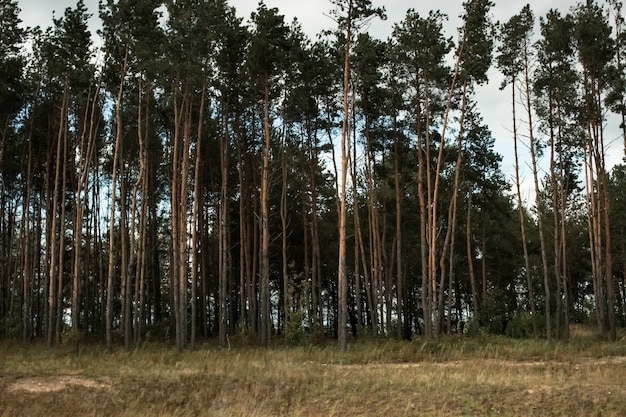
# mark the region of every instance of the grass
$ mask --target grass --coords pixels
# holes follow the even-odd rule
[[[452,337],[436,342],[419,339],[409,342],[377,340],[353,341],[346,351],[339,351],[333,345],[292,347],[278,345],[266,350],[247,346],[226,350],[209,343],[192,352],[177,353],[168,347],[150,344],[131,352],[117,351],[108,354],[101,346],[85,346],[77,355],[62,348],[47,350],[39,346],[26,347],[8,342],[0,343],[0,416],[224,416],[521,416],[626,416],[626,342],[607,343],[579,333],[570,343],[550,343],[540,340],[517,340],[495,337]]]

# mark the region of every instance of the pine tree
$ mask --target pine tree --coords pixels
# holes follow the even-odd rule
[[[339,225],[338,292],[338,344],[340,349],[345,350],[347,346],[348,288],[348,281],[346,259],[346,250],[347,240],[346,231],[347,209],[347,189],[348,163],[350,156],[349,134],[350,130],[349,98],[350,94],[350,59],[354,35],[374,16],[385,18],[384,9],[373,7],[370,0],[331,0],[331,4],[335,7],[332,13],[344,38],[343,57],[344,64],[343,73],[343,116],[341,150],[341,178],[339,182]]]
[[[522,80],[529,61],[530,45],[534,22],[534,16],[528,4],[518,14],[514,16],[501,27],[502,43],[498,49],[498,66],[505,78],[500,89],[504,89],[509,83],[511,87],[512,103],[513,143],[515,159],[515,182],[523,251],[524,255],[524,265],[528,295],[528,301],[531,310],[533,327],[533,336],[538,337],[537,317],[528,247],[526,229],[525,211],[523,206],[520,175],[520,166],[518,146],[518,121],[516,107],[518,100],[517,84]]]

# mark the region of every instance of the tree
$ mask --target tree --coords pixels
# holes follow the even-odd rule
[[[5,175],[10,171],[9,167],[14,156],[11,148],[17,150],[22,146],[29,146],[31,142],[24,144],[15,136],[18,122],[18,114],[25,100],[26,87],[23,73],[26,62],[20,53],[21,44],[25,41],[26,32],[20,27],[19,8],[16,1],[2,0],[0,4],[0,32],[3,36],[0,40],[0,173],[0,193],[2,193],[2,215],[0,219],[0,243],[3,253],[1,259],[3,265],[0,271],[0,315],[5,318],[8,332],[8,319],[10,315],[10,277],[13,272],[9,268],[11,264],[9,258],[11,245],[7,240],[10,235],[14,233],[9,222],[5,223],[5,208],[6,196],[15,184],[11,184],[13,175]],[[22,241],[24,255],[23,262],[22,290],[23,292],[22,313],[23,339],[31,338],[31,277],[29,273],[31,237],[29,227],[30,217],[23,213]],[[32,163],[27,175],[24,190],[23,212],[28,213],[30,201],[30,188],[32,177]],[[32,161],[29,153],[28,164]],[[11,142],[18,142],[11,147]],[[6,330],[0,327],[0,332]]]
[[[568,338],[570,304],[568,300],[569,295],[566,222],[568,222],[568,209],[572,194],[576,189],[578,180],[576,176],[578,162],[582,155],[581,133],[578,120],[579,95],[577,81],[579,77],[575,69],[572,35],[573,23],[569,17],[563,18],[557,13],[551,12],[541,22],[542,39],[538,43],[538,59],[541,64],[536,71],[534,84],[535,94],[535,105],[540,122],[540,130],[548,137],[547,141],[550,151],[550,163],[549,184],[543,192],[551,194],[551,203],[543,203],[541,210],[546,213],[552,212],[552,223],[553,249],[555,288],[553,300],[555,305],[554,336],[560,338]]]
[[[511,84],[512,105],[513,141],[515,160],[515,182],[518,208],[520,220],[520,226],[525,265],[524,269],[528,293],[528,299],[531,309],[534,337],[538,336],[536,307],[534,297],[531,270],[525,224],[525,212],[522,200],[520,173],[520,166],[518,146],[518,132],[516,110],[516,104],[518,100],[516,87],[529,61],[527,57],[530,51],[530,45],[534,22],[534,16],[528,4],[518,14],[513,17],[501,27],[502,43],[498,49],[499,54],[497,59],[499,68],[506,78],[500,88],[504,88],[506,84]]]
[[[146,279],[153,279],[154,314],[160,318],[160,281],[157,274],[158,264],[152,264],[157,252],[156,237],[156,209],[159,199],[155,168],[159,163],[154,156],[162,152],[156,149],[160,140],[154,136],[156,129],[151,116],[154,104],[155,79],[160,72],[159,52],[162,48],[162,32],[157,23],[159,15],[156,2],[151,0],[143,0],[138,2],[122,1],[116,3],[111,1],[100,6],[100,16],[103,22],[102,36],[104,40],[105,64],[104,77],[108,93],[113,103],[113,119],[110,126],[114,133],[111,158],[111,206],[109,212],[109,240],[106,294],[106,335],[108,349],[112,349],[112,339],[117,276],[114,263],[119,262],[120,294],[120,329],[124,335],[124,344],[127,349],[140,341],[142,325],[148,308],[141,302],[148,300]],[[135,180],[133,186],[129,186],[133,175]],[[131,201],[129,224],[128,205]],[[115,218],[119,218],[117,231]],[[138,205],[140,216],[136,215]],[[133,309],[133,299],[137,308]]]
[[[255,87],[262,98],[263,118],[263,136],[260,205],[261,238],[260,261],[261,291],[260,295],[261,305],[259,322],[260,326],[259,342],[264,346],[268,346],[272,325],[270,310],[270,270],[269,256],[270,238],[269,219],[270,175],[270,151],[272,143],[272,132],[270,110],[272,96],[275,94],[274,89],[277,83],[276,79],[282,75],[282,70],[285,64],[284,58],[289,49],[288,39],[289,29],[284,23],[283,16],[278,14],[277,8],[268,9],[262,1],[257,10],[252,16],[255,26],[253,31],[249,54],[249,64]]]
[[[368,21],[376,16],[385,19],[384,8],[373,8],[370,0],[330,0],[335,9],[331,13],[344,36],[343,59],[344,63],[343,74],[343,117],[341,147],[341,176],[338,194],[340,198],[339,225],[338,296],[338,342],[339,348],[345,350],[347,346],[347,315],[348,281],[346,259],[346,246],[347,242],[346,231],[347,207],[346,203],[347,197],[346,193],[347,189],[348,161],[350,157],[349,132],[350,132],[349,119],[350,73],[350,58],[354,36]]]
[[[393,29],[396,41],[401,70],[410,88],[410,94],[406,99],[413,110],[413,134],[416,138],[418,162],[417,184],[418,184],[420,243],[421,293],[425,332],[429,336],[432,332],[430,302],[428,239],[427,235],[428,227],[427,207],[431,204],[430,190],[431,186],[432,168],[431,146],[433,141],[433,129],[442,116],[442,110],[445,106],[440,98],[447,82],[450,69],[445,65],[445,60],[452,47],[452,41],[443,36],[443,23],[447,17],[439,12],[431,12],[428,17],[423,18],[413,10],[409,10],[404,21]]]
[[[463,16],[464,25],[461,31],[461,39],[457,51],[458,59],[456,71],[462,88],[459,122],[460,126],[458,136],[456,153],[457,157],[454,170],[454,184],[451,200],[448,211],[448,225],[439,263],[440,275],[438,302],[435,329],[435,334],[440,333],[444,312],[444,303],[446,268],[445,260],[447,256],[454,259],[454,237],[456,229],[457,200],[463,157],[463,140],[466,118],[471,99],[470,95],[474,85],[480,85],[487,82],[487,72],[492,62],[493,38],[493,26],[488,13],[493,4],[489,1],[472,1],[464,4],[467,13]],[[435,177],[433,213],[433,222],[436,218],[436,205],[438,190],[437,185],[439,174]],[[439,154],[441,157],[444,145],[446,120],[445,118],[442,133],[442,141]],[[441,172],[440,163],[442,158],[438,157],[437,168],[438,173]],[[450,275],[454,263],[450,262]],[[431,239],[435,238],[435,234],[431,234]],[[452,86],[450,92],[454,87],[454,80]],[[448,281],[452,282],[451,275]],[[434,246],[430,251],[435,251]]]
[[[59,100],[59,113],[55,124],[56,134],[54,141],[54,182],[50,212],[50,272],[48,286],[47,345],[51,346],[60,340],[64,303],[64,288],[66,240],[68,221],[66,215],[68,207],[74,210],[74,238],[80,242],[78,238],[82,231],[83,212],[80,207],[67,204],[67,182],[75,185],[73,191],[75,203],[83,201],[89,167],[92,161],[92,157],[87,150],[87,143],[91,142],[93,147],[94,136],[92,112],[96,112],[96,107],[90,102],[95,96],[96,89],[92,89],[92,80],[94,68],[90,61],[91,53],[91,35],[87,28],[88,14],[83,0],[77,2],[76,9],[66,8],[63,18],[53,19],[54,27],[49,29],[42,50],[47,66],[47,87],[50,94]],[[76,310],[72,316],[72,326],[74,333],[78,333],[80,270],[76,258],[73,266],[72,305]],[[79,164],[78,173],[81,177],[80,182],[75,179],[77,159]],[[80,246],[74,246],[75,254],[80,252]],[[92,135],[88,137],[88,128],[91,124]]]
[[[615,42],[611,35],[612,31],[605,11],[591,0],[584,5],[580,5],[575,9],[574,16],[575,21],[574,34],[577,47],[579,61],[583,69],[583,105],[581,117],[586,130],[586,187],[589,200],[588,205],[589,233],[590,240],[598,325],[599,332],[609,340],[616,340],[615,298],[615,285],[613,271],[610,207],[610,197],[608,187],[608,174],[606,165],[603,118],[605,113],[603,100],[607,86],[605,80],[608,67],[615,53]]]

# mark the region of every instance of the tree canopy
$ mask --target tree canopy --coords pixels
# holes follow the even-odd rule
[[[75,340],[87,337],[131,349],[148,340],[172,341],[179,350],[194,348],[197,338],[218,337],[224,347],[240,334],[266,347],[275,336],[293,343],[336,338],[342,348],[357,337],[435,338],[447,333],[487,331],[517,337],[567,338],[571,322],[592,322],[603,337],[614,341],[618,327],[626,325],[626,270],[621,213],[626,185],[624,166],[611,164],[610,132],[624,130],[624,38],[620,3],[586,1],[567,11],[552,10],[537,19],[528,5],[504,24],[493,21],[491,0],[464,1],[457,36],[444,32],[447,16],[438,10],[423,16],[411,8],[386,39],[377,39],[366,31],[372,18],[385,18],[385,10],[366,0],[331,0],[327,7],[336,27],[311,39],[297,21],[287,22],[280,11],[261,2],[245,23],[226,0],[106,0],[92,12],[80,0],[45,28],[22,29],[18,1],[0,1],[0,338],[44,339],[52,347],[68,334]],[[499,69],[510,94],[510,136],[495,137],[481,114],[478,90]],[[495,141],[510,143],[516,154],[516,178],[507,179]],[[535,202],[523,198],[519,169],[533,168]],[[97,43],[86,22],[95,11],[103,24]],[[517,158],[524,146],[533,155],[530,162]]]

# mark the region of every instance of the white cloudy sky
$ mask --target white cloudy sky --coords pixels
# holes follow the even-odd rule
[[[512,151],[510,104],[509,91],[499,91],[501,78],[497,70],[492,69],[490,73],[490,83],[479,90],[479,105],[485,120],[496,139],[496,150],[505,157],[501,168],[512,181],[514,162]],[[439,9],[451,18],[446,29],[449,36],[456,36],[456,28],[461,25],[458,17],[462,12],[462,0],[372,0],[375,6],[385,6],[388,18],[386,21],[373,21],[369,30],[372,35],[384,39],[390,35],[393,24],[402,21],[408,8],[413,8],[425,16],[430,10]],[[264,0],[268,7],[277,7],[289,22],[296,16],[305,31],[312,37],[322,30],[332,28],[334,23],[325,15],[331,8],[329,0]],[[39,25],[44,27],[51,26],[53,11],[57,17],[62,15],[66,7],[74,7],[77,0],[18,0],[24,25],[29,26]],[[574,5],[580,2],[576,0],[530,0],[519,2],[508,0],[494,0],[496,6],[491,10],[494,20],[504,22],[520,11],[524,4],[529,3],[536,17],[543,16],[551,9],[558,9],[564,14]],[[617,122],[611,122],[613,126],[609,126],[607,139],[614,142],[608,153],[609,161],[616,163],[622,159],[622,143],[619,129],[615,126]],[[258,4],[258,0],[230,0],[229,4],[235,7],[239,15],[246,20]],[[98,0],[84,0],[92,15],[92,33],[97,29]],[[530,178],[532,174],[528,165],[523,165],[521,174],[525,179],[524,189],[530,189]]]

